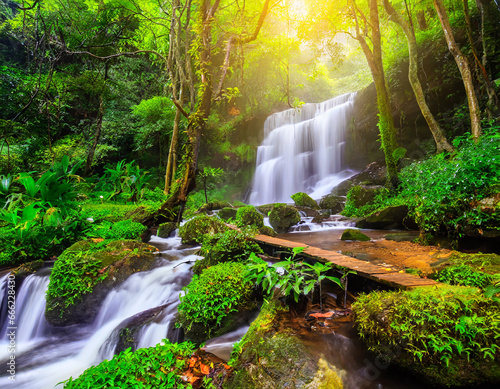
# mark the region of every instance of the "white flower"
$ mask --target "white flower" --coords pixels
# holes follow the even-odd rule
[[[103,195],[98,196],[102,199],[103,199]]]

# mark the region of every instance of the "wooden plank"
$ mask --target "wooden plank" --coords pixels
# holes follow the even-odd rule
[[[302,254],[314,259],[329,262],[337,266],[345,267],[356,271],[360,276],[371,279],[377,282],[402,289],[410,289],[415,287],[437,285],[440,283],[433,280],[421,278],[389,268],[386,266],[376,265],[369,262],[346,256],[342,254],[303,244],[298,242],[294,242],[264,235],[257,235],[254,239],[258,242],[280,248],[289,249],[296,247],[307,247]]]

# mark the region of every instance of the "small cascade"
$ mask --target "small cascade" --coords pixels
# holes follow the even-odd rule
[[[300,223],[290,228],[289,233],[311,232],[315,232],[329,230],[352,228],[355,226],[355,222],[348,220],[344,217],[337,215],[333,215],[329,217],[329,218],[317,223],[313,222],[312,223],[313,217],[302,217]]]
[[[265,139],[257,152],[256,170],[254,176],[252,192],[250,196],[250,203],[257,205],[278,202],[290,202],[290,196],[297,192],[305,192],[317,199],[329,193],[331,188],[355,173],[351,171],[343,171],[343,153],[346,129],[352,115],[355,93],[340,96],[319,104],[305,104],[299,111],[292,109],[271,115],[267,118],[264,128]]]
[[[50,326],[44,319],[45,295],[50,276],[31,275],[24,280],[16,293],[17,297],[16,313],[18,320],[16,351],[17,372],[15,382],[8,380],[5,372],[0,372],[0,388],[33,389],[53,388],[58,383],[71,377],[76,377],[90,366],[111,358],[115,353],[120,330],[126,323],[145,311],[157,308],[159,313],[153,321],[143,326],[138,333],[138,347],[148,347],[156,345],[170,333],[182,289],[191,279],[190,264],[201,257],[195,255],[196,248],[182,246],[179,237],[164,239],[154,237],[152,241],[166,249],[162,254],[163,261],[160,266],[152,270],[133,274],[121,285],[109,292],[93,324],[57,328]],[[6,333],[7,321],[2,322],[2,340],[0,344],[0,363],[6,362],[8,357]],[[0,301],[5,295],[7,276],[2,276]]]

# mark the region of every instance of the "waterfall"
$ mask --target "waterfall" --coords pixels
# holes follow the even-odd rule
[[[30,275],[20,285],[16,293],[16,313],[17,325],[15,358],[16,362],[16,382],[11,382],[3,368],[0,372],[0,388],[41,389],[52,388],[71,376],[76,377],[89,367],[113,356],[117,345],[120,327],[127,320],[144,311],[165,305],[165,309],[150,323],[144,326],[138,333],[138,347],[154,346],[167,336],[171,329],[182,289],[191,279],[190,267],[193,261],[200,258],[193,253],[198,249],[182,247],[179,237],[164,239],[154,237],[154,242],[166,248],[162,255],[163,261],[160,266],[152,270],[133,274],[124,283],[110,291],[101,305],[98,315],[92,324],[63,327],[51,327],[44,318],[45,302],[45,293],[49,280],[49,275]],[[4,318],[0,340],[0,362],[4,367],[9,356],[8,351],[7,322]],[[0,301],[5,300],[7,275],[0,277]]]
[[[343,169],[343,152],[346,129],[352,116],[355,93],[351,93],[339,96],[319,104],[306,104],[299,110],[291,109],[278,113],[273,114],[267,118],[264,127],[265,138],[257,153],[256,167],[250,199],[250,203],[257,205],[278,202],[291,202],[290,196],[298,192],[306,192],[316,199],[328,194],[333,187],[354,173]]]

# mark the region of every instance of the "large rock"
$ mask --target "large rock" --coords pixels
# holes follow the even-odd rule
[[[254,225],[259,228],[264,225],[263,216],[253,205],[249,205],[242,207],[238,208],[236,215],[236,221],[238,226],[240,227]]]
[[[178,225],[174,222],[166,222],[168,223],[164,223],[160,224],[157,232],[157,236],[161,238],[168,238],[172,232],[176,230]]]
[[[384,186],[374,185],[356,185],[351,188],[349,192],[348,199],[349,203],[357,208],[361,207],[372,202],[375,198],[377,194],[383,190]]]
[[[321,357],[308,351],[299,335],[290,330],[285,332],[280,326],[280,321],[276,316],[282,308],[276,306],[276,302],[272,301],[264,304],[260,314],[250,327],[240,344],[242,351],[235,363],[235,374],[231,376],[225,386],[229,389],[251,388],[268,389],[282,388],[325,389],[339,389],[343,388],[341,372]]]
[[[271,225],[276,232],[281,233],[287,232],[290,228],[300,222],[301,218],[299,212],[294,207],[279,203],[275,204],[272,210],[269,215],[269,221]]]
[[[185,224],[179,228],[179,235],[181,236],[183,244],[201,243],[205,234],[213,235],[228,230],[228,227],[221,221],[215,217],[210,217],[205,215],[201,215],[188,220]]]
[[[341,196],[346,196],[348,192],[353,186],[360,185],[384,185],[387,180],[387,168],[384,162],[378,161],[370,164],[361,172],[340,183],[340,184],[333,188],[331,192],[332,195]]]
[[[65,326],[74,324],[91,323],[95,318],[103,301],[111,289],[118,286],[134,273],[152,269],[157,263],[157,248],[141,242],[128,240],[112,241],[105,248],[98,250],[97,243],[90,241],[77,242],[69,248],[57,259],[51,274],[48,292],[46,298],[47,302],[45,313],[45,317],[50,324],[56,326]]]
[[[416,229],[417,226],[414,220],[408,216],[408,207],[403,205],[401,206],[395,206],[387,207],[368,216],[360,219],[356,221],[356,227],[368,229],[382,229],[386,230],[393,229]]]
[[[358,230],[352,229],[347,229],[342,233],[341,240],[345,241],[346,240],[368,241],[370,241],[369,237]]]
[[[292,200],[294,201],[296,206],[302,207],[306,207],[314,209],[318,209],[319,207],[316,201],[309,196],[309,195],[303,192],[298,192],[291,196]]]
[[[235,208],[227,207],[223,207],[217,214],[217,216],[222,220],[227,221],[230,219],[235,219],[237,213],[237,209]]]
[[[329,210],[333,214],[339,214],[345,207],[345,201],[346,201],[345,197],[331,194],[322,198],[319,204],[320,208],[322,209]]]

